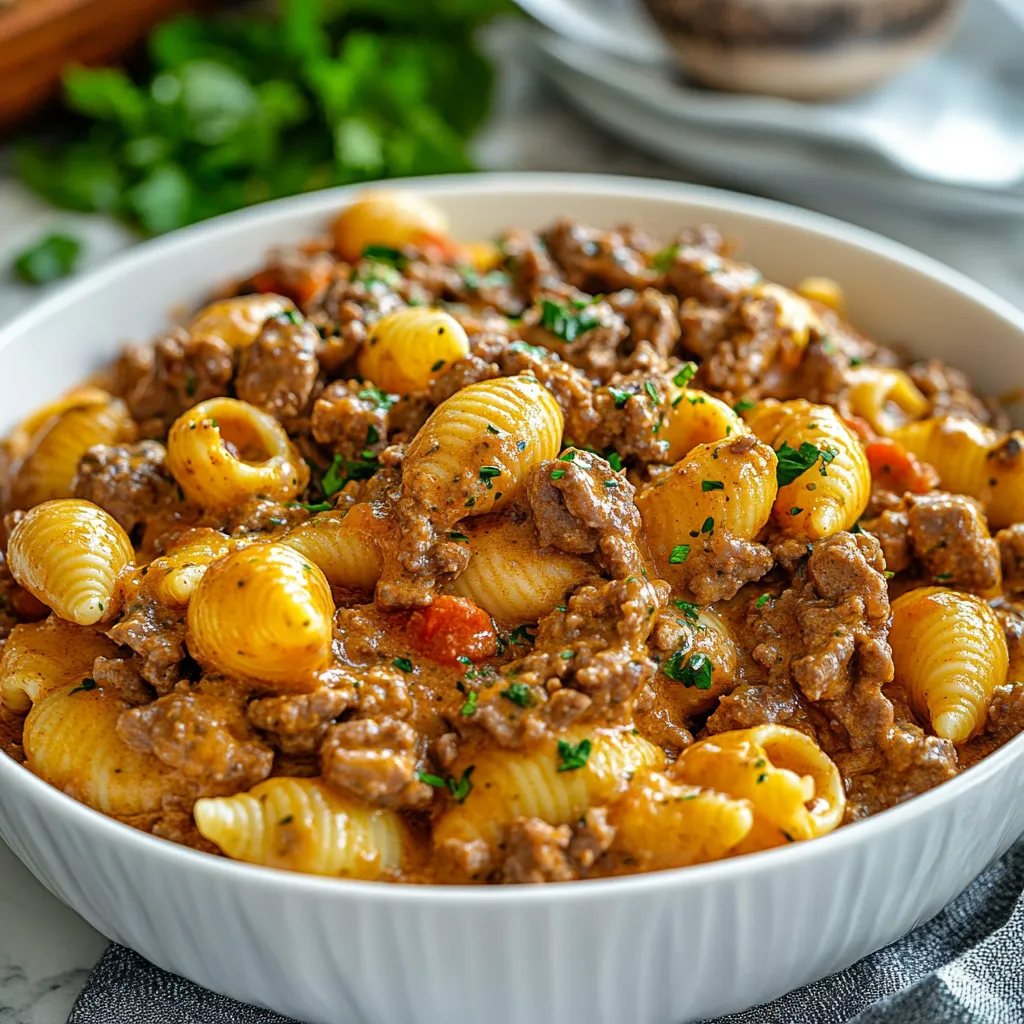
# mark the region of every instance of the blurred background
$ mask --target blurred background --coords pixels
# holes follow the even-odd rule
[[[395,176],[486,170],[604,171],[713,184],[783,199],[865,225],[937,256],[1024,306],[1024,0],[518,0],[269,0],[257,3],[167,0],[0,0],[0,322],[40,297],[41,291],[138,240],[265,200],[328,186]]]

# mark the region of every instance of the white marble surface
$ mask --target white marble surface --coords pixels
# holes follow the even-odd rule
[[[42,888],[0,842],[0,1024],[65,1024],[69,1009],[107,941]],[[478,159],[486,168],[598,171],[693,180],[684,172],[634,152],[583,124],[574,114],[530,81],[524,68],[507,73],[496,116],[477,144]],[[1024,307],[1024,224],[973,223],[902,216],[896,211],[851,207],[838,195],[830,198],[827,211],[908,242],[984,281]],[[3,277],[11,256],[46,230],[71,229],[87,242],[86,267],[94,265],[131,242],[130,234],[105,219],[52,211],[3,175],[0,159],[0,324],[39,298],[41,293]]]

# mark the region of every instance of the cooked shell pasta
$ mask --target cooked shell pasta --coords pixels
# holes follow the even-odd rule
[[[64,619],[85,626],[111,619],[119,608],[118,576],[134,559],[134,552],[129,538],[123,529],[108,513],[89,502],[77,499],[57,499],[36,506],[26,513],[11,533],[8,550],[8,562],[12,574],[19,584]]]
[[[841,316],[845,316],[846,308],[846,302],[844,290],[838,282],[831,278],[819,276],[813,276],[802,279],[796,288],[796,293],[808,300],[815,301],[831,309]]]
[[[212,335],[219,338],[235,349],[245,348],[258,337],[265,323],[269,318],[294,311],[296,307],[290,299],[276,294],[265,293],[234,297],[217,301],[203,308],[191,321],[188,326],[189,333],[196,338]]]
[[[738,414],[724,402],[702,391],[686,389],[674,392],[669,404],[669,409],[658,433],[659,440],[667,443],[668,447],[664,454],[664,461],[674,463],[684,457],[697,445],[749,433],[749,428]]]
[[[95,658],[115,654],[118,647],[100,633],[68,623],[54,615],[42,621],[15,625],[7,639],[0,660],[0,704],[17,713],[25,713],[44,696],[71,681],[78,682],[90,676]]]
[[[464,531],[472,554],[468,567],[452,584],[452,592],[471,600],[497,620],[516,624],[535,621],[563,602],[567,594],[598,574],[590,559],[551,548],[541,548],[530,516],[513,516],[487,516],[459,524],[459,530]]]
[[[27,451],[14,469],[10,487],[10,508],[29,508],[44,501],[70,496],[79,461],[87,449],[95,445],[108,445],[131,437],[134,427],[124,402],[98,389],[82,389],[76,401],[60,403],[65,406],[56,416],[48,417],[34,433]]]
[[[710,544],[713,531],[746,540],[754,539],[768,522],[776,496],[776,457],[771,448],[753,438],[739,438],[698,445],[669,472],[660,476],[637,495],[636,502],[643,519],[645,533],[660,576],[676,585],[682,586],[690,548]],[[687,556],[680,561],[680,545],[686,550]]]
[[[888,436],[908,422],[920,419],[928,414],[931,405],[905,371],[889,367],[873,366],[863,366],[849,371],[849,402],[852,413],[864,419],[878,432]]]
[[[779,474],[791,469],[791,476],[781,478],[773,512],[774,522],[785,535],[814,540],[851,528],[864,511],[870,495],[871,481],[870,469],[862,444],[842,422],[833,408],[799,399],[780,403],[769,401],[761,402],[748,416],[748,422],[759,438],[774,449],[779,457]]]
[[[661,750],[627,728],[587,731],[573,728],[560,738],[546,736],[528,749],[508,750],[490,745],[466,745],[450,770],[456,779],[471,767],[472,790],[463,803],[450,806],[438,820],[433,831],[436,846],[449,839],[485,841],[493,850],[499,848],[505,827],[518,816],[537,817],[555,826],[576,821],[591,805],[609,803],[624,791],[630,778],[641,766],[660,767],[665,761]],[[558,770],[564,763],[558,743],[575,745],[585,741],[591,744],[584,766],[571,770]]]
[[[182,608],[187,605],[195,588],[211,563],[227,554],[232,548],[228,538],[217,531],[206,528],[198,528],[189,531],[179,538],[167,553],[155,559],[147,566],[142,584],[143,590],[165,605]]]
[[[166,794],[170,791],[170,771],[153,755],[135,750],[122,740],[116,730],[117,719],[126,704],[96,688],[88,688],[89,680],[66,684],[50,693],[33,706],[26,720],[23,740],[27,767],[56,788],[98,810],[122,818],[158,811]]]
[[[780,356],[784,364],[798,365],[804,351],[809,343],[812,330],[821,331],[821,321],[811,304],[803,297],[792,290],[776,283],[765,282],[753,289],[753,293],[760,298],[773,300],[777,306],[776,323],[784,333],[785,342]]]
[[[695,744],[684,751],[668,773],[674,780],[714,790],[751,803],[755,818],[751,849],[819,836],[834,830],[841,823],[845,807],[845,793],[838,769],[812,738],[792,728],[772,724],[720,733]]]
[[[351,262],[358,260],[368,246],[379,246],[399,249],[408,244],[418,244],[430,239],[444,239],[448,233],[448,221],[443,211],[426,199],[411,192],[394,190],[375,190],[362,193],[338,215],[332,226],[335,248],[342,258]]]
[[[908,451],[934,466],[943,489],[971,496],[981,501],[991,528],[1001,528],[1024,519],[1024,433],[1017,431],[1005,434],[966,418],[952,417],[937,417],[910,424],[894,432],[893,437]]]
[[[109,400],[109,394],[100,388],[87,385],[74,388],[60,397],[35,410],[21,421],[4,442],[13,459],[20,459],[26,454],[32,442],[42,430],[56,420],[65,411],[79,407],[103,403]]]
[[[334,607],[328,582],[321,570],[294,549],[281,544],[256,544],[232,553],[212,564],[195,587],[187,610],[188,648],[200,663],[228,674],[264,682],[267,689],[283,692],[315,689],[317,673],[328,665],[330,658]]]
[[[558,455],[563,429],[563,416],[551,393],[531,377],[519,376],[485,381],[466,387],[438,406],[408,448],[403,467],[403,494],[427,505],[447,504],[452,512],[452,522],[467,515],[478,515],[504,508],[520,495],[529,469]]]
[[[167,465],[189,501],[204,508],[217,509],[230,508],[259,493],[278,501],[292,500],[306,487],[310,471],[284,429],[274,418],[251,405],[231,398],[214,398],[188,409],[172,426],[168,436]]]
[[[403,820],[395,811],[373,808],[350,797],[342,796],[319,779],[276,777],[260,783],[246,793],[197,800],[193,812],[198,831],[233,859],[269,867],[328,876],[373,880],[401,869],[412,840]]]
[[[295,549],[320,568],[331,586],[336,588],[372,592],[381,573],[382,557],[375,527],[379,525],[372,505],[363,502],[346,511],[334,511],[319,513],[291,530],[281,538],[281,542]]]
[[[931,725],[936,735],[959,744],[968,740],[984,726],[989,701],[994,688],[1006,682],[1008,663],[1007,645],[1000,623],[987,603],[974,595],[938,587],[912,589],[892,602],[893,619],[890,636],[896,683],[904,687],[910,696],[915,712]]]
[[[385,316],[373,326],[358,355],[357,366],[360,376],[367,378],[384,391],[393,394],[406,395],[413,391],[428,388],[445,367],[467,355],[470,348],[465,330],[457,320],[444,310],[418,306],[400,310]]]
[[[642,770],[633,779],[625,795],[613,808],[610,819],[615,831],[612,853],[613,863],[624,862],[628,871],[653,871],[680,867],[721,859],[733,852],[751,831],[754,821],[752,802],[711,790],[672,781],[662,772]]]

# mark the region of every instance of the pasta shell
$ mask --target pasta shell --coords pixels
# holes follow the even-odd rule
[[[1003,631],[994,613],[986,602],[970,594],[938,587],[912,589],[893,601],[890,640],[896,682],[910,694],[915,712],[931,725],[936,735],[958,744],[964,743],[982,728],[993,689],[1007,680],[1008,652]]]
[[[563,429],[563,414],[551,394],[532,377],[520,376],[484,381],[462,389],[437,407],[410,445],[403,465],[403,493],[426,505],[447,506],[452,510],[452,522],[467,515],[478,515],[503,509],[521,494],[527,474],[535,466],[558,455]]]
[[[357,357],[358,373],[386,392],[401,395],[428,388],[445,367],[465,357],[470,351],[469,341],[462,325],[446,311],[424,307],[410,307],[386,315],[372,328]]]
[[[669,403],[669,408],[658,434],[658,439],[668,445],[663,457],[665,462],[676,463],[698,445],[749,433],[750,430],[740,416],[727,404],[702,391],[686,389],[675,392]]]
[[[716,860],[728,856],[747,836],[753,827],[754,817],[750,801],[731,797],[719,792],[672,781],[661,772],[642,770],[635,776],[625,795],[613,808],[610,820],[616,831],[612,848],[613,862],[624,863],[626,872],[663,870]]]
[[[210,564],[228,553],[231,549],[231,542],[227,537],[215,530],[204,528],[198,528],[189,531],[174,544],[170,551],[154,560],[147,566],[142,589],[166,606],[184,608],[189,602],[192,594]]]
[[[851,528],[861,516],[870,497],[871,479],[870,468],[862,445],[830,406],[816,405],[801,399],[780,403],[769,401],[762,402],[748,415],[748,422],[757,436],[777,452],[800,452],[806,444],[820,453],[811,464],[791,481],[779,486],[772,517],[783,535],[811,540],[819,539]]]
[[[848,400],[853,414],[867,421],[876,432],[888,436],[908,422],[920,419],[928,414],[931,405],[905,371],[889,367],[865,366],[850,370],[848,375],[849,387]]]
[[[328,876],[374,880],[400,869],[411,838],[403,821],[397,812],[373,808],[336,792],[319,779],[278,777],[263,781],[245,794],[197,800],[193,814],[200,833],[233,859],[269,867]]]
[[[36,506],[27,512],[11,533],[8,550],[8,566],[18,583],[62,618],[84,626],[112,619],[119,608],[118,578],[134,559],[134,552],[127,534],[109,514],[92,503],[77,499],[57,499]]]
[[[364,503],[354,506],[346,512],[334,511],[319,513],[292,529],[280,541],[295,549],[320,568],[333,588],[371,593],[380,577],[383,558],[378,540],[380,523],[372,505]]]
[[[504,515],[496,517],[485,517],[460,524],[460,529],[465,531],[472,554],[468,567],[452,584],[452,592],[471,600],[498,621],[517,624],[536,621],[551,611],[579,586],[598,575],[592,561],[587,558],[540,546],[531,518]]]
[[[841,823],[845,808],[845,793],[838,769],[812,738],[792,728],[771,724],[747,729],[718,733],[684,750],[669,772],[674,780],[724,793],[736,799],[750,800],[756,822],[765,827],[760,832],[769,845],[779,845],[787,841],[808,839],[831,832]]]
[[[438,820],[434,830],[434,845],[442,845],[447,839],[482,840],[497,850],[507,825],[520,816],[537,817],[555,826],[576,821],[591,805],[609,803],[624,791],[632,774],[643,766],[660,767],[664,762],[664,752],[628,728],[594,730],[591,734],[576,728],[560,738],[547,736],[528,749],[510,750],[486,744],[466,746],[450,770],[457,780],[471,767],[472,790],[462,804],[451,805]],[[592,746],[584,766],[574,770],[560,771],[559,741],[575,745],[587,739]]]
[[[84,389],[76,402],[67,405],[54,417],[40,427],[33,438],[28,450],[13,472],[10,490],[10,504],[12,508],[29,508],[44,501],[70,496],[79,461],[92,445],[108,445],[131,437],[134,427],[125,403],[98,389]]]
[[[96,657],[114,655],[118,648],[102,634],[68,623],[55,615],[41,621],[15,625],[7,639],[0,660],[0,704],[12,711],[23,714],[47,694],[71,681],[77,682],[90,675]]]
[[[819,276],[811,276],[802,279],[795,289],[797,293],[804,298],[821,304],[831,309],[841,317],[846,317],[846,300],[844,291],[841,285],[832,278]]]
[[[283,427],[271,416],[244,402],[229,398],[214,398],[193,407],[175,421],[168,435],[167,465],[188,500],[206,509],[229,509],[259,494],[276,501],[293,500],[309,482],[309,469]]]
[[[265,682],[268,689],[284,692],[313,690],[317,684],[317,673],[330,663],[334,607],[328,582],[321,570],[293,549],[281,544],[256,544],[234,552],[210,565],[194,590],[187,611],[187,641],[190,652],[202,664],[227,674]]]
[[[372,245],[400,249],[405,246],[421,244],[425,240],[446,238],[449,230],[447,218],[440,209],[428,200],[412,192],[393,190],[373,190],[362,193],[338,215],[331,227],[336,251],[345,261],[354,262],[360,258],[367,247]]]
[[[266,321],[272,317],[295,311],[296,307],[290,299],[272,292],[234,297],[214,302],[201,309],[187,326],[192,337],[214,336],[221,339],[234,349],[240,349],[248,346],[259,336]]]
[[[158,811],[170,786],[171,773],[151,754],[139,752],[125,743],[115,731],[118,717],[126,705],[97,688],[85,689],[82,682],[68,684],[50,693],[34,705],[26,720],[23,739],[27,765],[33,772],[64,793],[104,813],[121,818]]]
[[[938,417],[910,424],[895,431],[892,436],[908,451],[934,466],[939,475],[941,488],[974,497],[983,504],[990,527],[997,529],[1024,520],[1024,433],[1017,431],[1005,434],[971,420],[957,417]]]

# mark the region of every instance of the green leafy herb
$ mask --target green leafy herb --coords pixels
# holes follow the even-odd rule
[[[570,462],[574,461],[577,453],[575,449],[569,448],[557,457],[559,461]]]
[[[46,284],[72,274],[75,270],[82,247],[77,239],[67,234],[55,233],[46,236],[21,252],[13,261],[12,268],[15,275],[27,284],[36,285]]]
[[[618,481],[614,480],[603,480],[603,486],[610,489],[618,487]]]
[[[766,593],[760,596],[755,603],[755,607],[759,609],[763,607],[770,599],[770,595]]]
[[[500,434],[500,430],[492,425],[493,424],[487,423],[486,428],[487,432],[497,436]]]
[[[574,313],[565,305],[546,299],[541,302],[541,312],[540,325],[565,342],[571,343],[582,334],[599,325],[599,320],[593,312],[580,311]]]
[[[396,249],[381,245],[367,245],[362,252],[362,258],[389,265],[398,270],[403,269],[408,262],[403,253]]]
[[[623,465],[621,457],[617,451],[611,450],[607,456],[607,460],[611,468],[617,473],[621,472]]]
[[[714,528],[714,518],[709,516],[703,522],[700,532],[703,534],[712,532]]]
[[[397,399],[385,393],[375,386],[370,386],[358,392],[358,397],[364,400],[369,401],[374,403],[375,408],[385,411],[391,410]]]
[[[685,563],[690,553],[691,546],[686,544],[674,546],[671,551],[669,560],[670,564],[680,564]]]
[[[279,826],[286,826],[292,823],[294,819],[294,815],[290,814],[281,818],[278,823]]]
[[[496,466],[486,465],[479,468],[479,477],[487,489],[492,489],[493,485],[492,481],[501,475],[501,469]]]
[[[72,689],[69,694],[73,694],[82,691],[91,691],[96,689],[97,687],[96,681],[92,678],[86,678],[82,680],[81,684]]]
[[[953,579],[953,572],[944,572],[933,577],[934,581],[938,582],[942,582],[947,581]]]
[[[563,469],[554,469],[550,475],[552,480],[558,480],[562,478],[566,475],[567,470]]]
[[[529,687],[525,684],[516,682],[511,684],[505,689],[500,692],[500,696],[505,699],[522,708],[529,708],[534,702],[533,697]]]
[[[644,389],[650,398],[653,405],[659,405],[661,400],[661,399],[652,381],[649,380],[644,382]]]
[[[802,508],[793,506],[789,510],[789,515],[794,516],[799,515],[803,510]]]
[[[613,397],[614,403],[616,408],[623,408],[629,399],[633,397],[632,393],[611,387],[608,387],[609,394]]]
[[[510,633],[509,638],[510,642],[514,644],[529,643],[534,643],[537,635],[530,632],[530,625],[524,624],[516,628]]]
[[[672,244],[661,250],[655,254],[652,260],[652,268],[659,273],[664,273],[668,271],[675,261],[679,253],[679,244]]]
[[[328,502],[324,501],[317,503],[288,502],[286,507],[300,507],[311,513],[315,513],[330,510],[334,507]]]
[[[470,765],[463,772],[460,778],[456,781],[455,777],[450,775],[446,777],[445,783],[449,791],[459,804],[463,804],[472,791],[473,785],[470,778],[475,769],[475,765]]]
[[[462,533],[453,531],[448,534],[450,540],[459,541],[468,541],[469,537]]]
[[[406,657],[395,657],[392,662],[392,666],[407,674],[414,671],[414,666],[411,660]]]
[[[421,781],[433,787],[443,789],[447,788],[444,777],[429,773],[420,771],[417,774],[417,778]]]
[[[707,492],[724,489],[724,484],[722,481],[710,480],[702,480],[701,487],[702,485],[702,491]]]
[[[823,450],[808,442],[803,442],[798,449],[793,449],[786,441],[778,450],[777,481],[779,487],[788,485],[816,464],[820,458],[822,462],[820,469],[822,475],[826,475],[827,464],[835,458],[837,452],[829,447]]]
[[[564,660],[568,660],[572,659],[575,655],[575,651],[571,650],[560,651],[560,658]]]
[[[884,570],[884,578],[888,580],[893,578],[895,576],[895,572],[888,570]]]
[[[742,398],[733,405],[733,409],[737,414],[754,409],[756,404],[756,403],[748,398]]]
[[[697,367],[695,363],[687,361],[673,377],[673,382],[676,386],[685,387],[695,375],[697,371]]]
[[[673,602],[676,608],[680,610],[689,621],[697,623],[700,610],[700,605],[696,604],[680,599],[674,599]]]
[[[701,690],[711,689],[713,668],[711,661],[705,654],[698,652],[687,656],[687,652],[677,651],[662,664],[662,671],[666,677],[687,687],[695,687]]]
[[[515,341],[510,346],[510,350],[531,356],[538,359],[547,359],[549,355],[548,351],[542,347],[531,345],[523,341]]]
[[[479,695],[479,691],[475,690],[470,690],[466,700],[460,709],[460,714],[468,717],[476,712]]]
[[[586,764],[592,749],[591,741],[585,738],[575,745],[563,740],[559,740],[557,748],[559,763],[556,771],[563,772],[583,768]]]
[[[765,782],[769,777],[768,773],[762,773],[757,776],[756,783],[759,784]]]

